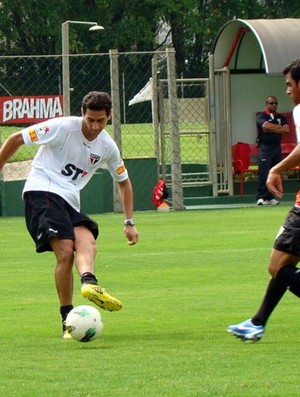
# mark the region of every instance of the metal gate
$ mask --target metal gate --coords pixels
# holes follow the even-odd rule
[[[196,78],[194,79],[176,79],[176,106],[177,120],[173,118],[170,110],[171,104],[171,99],[169,95],[169,80],[158,80],[159,94],[159,154],[160,172],[161,176],[171,187],[177,179],[177,175],[172,172],[172,147],[174,136],[173,128],[178,131],[178,138],[179,144],[177,148],[177,158],[179,155],[181,166],[181,188],[190,187],[212,186],[212,192],[216,190],[213,186],[216,179],[214,176],[216,172],[214,164],[215,142],[211,133],[210,127],[209,92],[209,79],[205,78]]]
[[[213,74],[214,96],[214,115],[216,136],[215,153],[216,159],[218,180],[217,182],[218,190],[217,188],[218,195],[225,194],[233,194],[232,165],[232,155],[231,151],[232,143],[231,131],[230,102],[230,73],[228,68],[218,70],[214,70]]]

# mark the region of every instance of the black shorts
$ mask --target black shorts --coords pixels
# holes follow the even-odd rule
[[[36,252],[52,251],[49,241],[50,238],[55,237],[59,239],[68,239],[75,240],[74,227],[84,225],[91,231],[95,239],[97,238],[99,233],[98,224],[84,214],[77,211],[58,195],[50,192],[38,191],[29,191],[24,194],[25,210],[25,215],[26,225],[29,232],[36,245]]]
[[[286,217],[284,225],[280,228],[274,242],[274,248],[280,251],[294,255],[300,257],[300,210],[297,206],[293,206]]]

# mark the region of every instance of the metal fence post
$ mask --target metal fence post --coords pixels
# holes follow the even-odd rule
[[[171,162],[172,184],[172,205],[173,209],[178,210],[184,209],[183,198],[182,177],[180,143],[180,135],[178,119],[178,102],[176,84],[175,52],[174,48],[166,48],[167,58],[168,80],[169,113],[170,130],[171,140]]]
[[[152,103],[152,120],[153,124],[154,142],[154,155],[158,160],[159,156],[159,133],[158,106],[158,90],[157,88],[158,84],[157,73],[157,69],[158,55],[156,54],[155,53],[152,59],[152,100],[151,105]]]
[[[2,169],[0,172],[0,216],[4,216],[6,215],[5,206],[5,188],[3,171]],[[2,132],[0,129],[0,148],[2,145]]]
[[[63,106],[64,116],[70,116],[70,81],[69,48],[69,24],[67,20],[66,22],[62,23],[61,27],[62,39],[62,66],[63,100]]]
[[[118,59],[119,55],[117,49],[109,50],[110,62],[111,87],[112,109],[113,115],[112,120],[112,124],[113,136],[122,156],[122,149],[121,126],[121,119],[120,96],[119,73],[119,68]],[[113,207],[115,212],[122,212],[122,206],[120,198],[118,184],[114,181],[113,187],[114,191],[113,190],[114,203]]]
[[[213,193],[214,197],[218,195],[218,183],[217,170],[216,139],[216,114],[215,91],[215,85],[214,62],[214,55],[210,54],[209,57],[209,148],[210,162],[209,160],[210,166],[210,178],[212,183]]]

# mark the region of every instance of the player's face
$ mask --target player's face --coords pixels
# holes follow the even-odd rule
[[[87,109],[85,114],[82,113],[83,122],[82,131],[86,139],[91,140],[95,139],[106,126],[111,117],[107,115],[105,110],[100,110],[98,111]]]
[[[296,83],[295,80],[292,79],[290,74],[289,72],[286,76],[286,82],[287,90],[286,92],[289,97],[293,100],[295,104],[299,104],[300,102],[300,82]]]

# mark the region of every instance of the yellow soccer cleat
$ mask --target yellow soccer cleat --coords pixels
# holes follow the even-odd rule
[[[83,284],[81,288],[81,293],[83,297],[91,301],[97,305],[101,308],[108,311],[117,311],[121,310],[123,306],[122,302],[110,295],[102,288],[98,285],[88,284]]]
[[[65,339],[72,339],[72,337],[69,329],[65,324],[65,320],[63,323],[63,329],[62,338]]]

